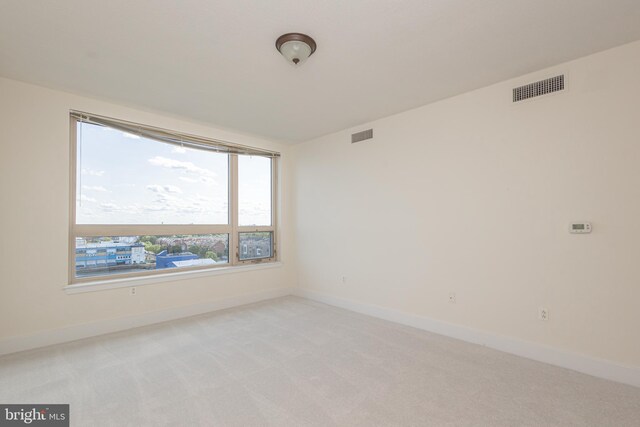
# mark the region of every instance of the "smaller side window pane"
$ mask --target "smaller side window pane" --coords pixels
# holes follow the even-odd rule
[[[272,159],[265,157],[256,156],[238,155],[238,202],[239,212],[238,217],[240,226],[268,226],[272,225],[272,208],[271,204],[272,192]]]
[[[272,232],[241,232],[239,235],[239,244],[241,248],[239,252],[239,260],[242,261],[257,259],[272,258],[273,249],[273,243]]]
[[[147,272],[178,268],[212,266],[216,264],[228,264],[228,252],[229,234],[207,234],[205,235],[171,235],[120,236],[110,237],[106,236],[84,237],[76,237],[75,252],[75,273],[78,278],[86,277],[109,276],[126,273]]]

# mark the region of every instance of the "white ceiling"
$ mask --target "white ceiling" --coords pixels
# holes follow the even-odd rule
[[[105,98],[124,103],[167,112],[284,141],[299,142],[621,44],[640,39],[640,0],[229,0],[80,0],[46,1],[0,0],[0,75],[47,86]],[[318,51],[300,68],[291,67],[273,47],[277,36],[290,31],[308,32],[318,43]]]

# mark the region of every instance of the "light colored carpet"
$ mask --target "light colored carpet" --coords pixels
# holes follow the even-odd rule
[[[7,356],[0,358],[0,403],[70,403],[72,425],[79,426],[383,426],[640,426],[640,389],[611,382],[403,326],[294,297],[284,298],[196,317]]]

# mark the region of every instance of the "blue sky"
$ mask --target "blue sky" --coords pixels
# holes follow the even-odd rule
[[[140,137],[105,127],[83,123],[79,125],[78,141],[77,224],[226,224],[228,216],[228,156],[223,154],[177,146]],[[241,225],[268,225],[270,221],[270,160],[266,158],[240,156],[239,163],[239,215]]]

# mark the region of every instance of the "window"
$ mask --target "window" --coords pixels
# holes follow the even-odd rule
[[[273,243],[272,232],[241,232],[239,235],[239,239],[243,249],[242,253],[239,259],[243,261],[248,260],[255,260],[269,258],[271,257]]]
[[[272,191],[271,175],[272,177],[271,162],[269,158],[252,156],[239,156],[238,161],[239,187],[238,195],[239,211],[239,225],[244,226],[270,226],[272,221],[271,211]]]
[[[240,146],[80,112],[71,112],[72,178],[72,206],[70,230],[70,284],[112,277],[148,275],[177,270],[212,268],[276,260],[275,188],[278,153]]]

